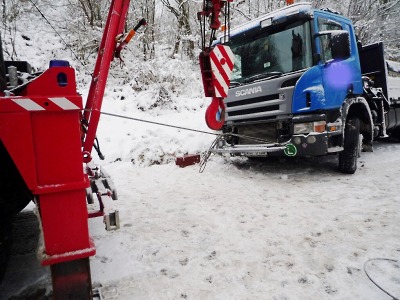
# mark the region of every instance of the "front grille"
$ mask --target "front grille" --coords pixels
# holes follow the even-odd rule
[[[277,138],[277,136],[276,123],[265,123],[267,124],[250,125],[237,127],[237,131],[239,135],[242,135],[263,140],[265,140],[265,142],[263,143],[270,142],[276,142]],[[262,142],[246,138],[240,137],[239,140],[239,144],[259,144]]]
[[[253,104],[257,103],[262,102],[273,100],[278,100],[279,98],[279,94],[274,94],[270,95],[247,99],[231,102],[226,103],[226,105],[228,108],[240,106],[245,105]]]
[[[237,116],[250,114],[263,112],[267,112],[272,111],[279,110],[279,105],[275,105],[271,106],[259,107],[256,108],[240,110],[236,111],[228,112],[228,116]]]

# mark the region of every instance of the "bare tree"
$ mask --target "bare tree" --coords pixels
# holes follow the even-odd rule
[[[6,0],[3,0],[2,3],[2,19],[4,20],[6,17],[6,9],[7,5],[6,4]]]
[[[170,12],[176,17],[177,21],[177,31],[176,38],[174,44],[172,56],[173,58],[179,51],[180,46],[183,52],[191,59],[195,58],[194,57],[194,42],[192,38],[192,31],[190,23],[190,8],[188,0],[175,0],[175,5],[171,5],[170,0],[160,0]]]
[[[155,58],[155,0],[145,0],[143,5],[142,6],[142,14],[145,18],[147,22],[147,28],[146,33],[143,40],[143,50],[144,58],[147,59],[151,59]]]
[[[379,41],[383,41],[384,43],[387,57],[393,59],[400,59],[400,55],[398,50],[398,46],[400,43],[397,32],[398,28],[398,17],[400,13],[400,0],[354,0],[349,3],[347,15],[353,22],[359,38],[363,44],[367,44]]]
[[[3,34],[3,50],[5,55],[7,55],[8,59],[13,60],[17,59],[18,56],[16,50],[16,40],[18,19],[21,12],[21,5],[15,0],[11,0],[7,2],[3,0],[2,22]],[[4,39],[6,34],[7,33],[8,38]]]
[[[101,26],[102,17],[101,4],[101,0],[79,0],[78,2],[80,7],[84,13],[91,27],[92,26],[97,25],[97,26]]]

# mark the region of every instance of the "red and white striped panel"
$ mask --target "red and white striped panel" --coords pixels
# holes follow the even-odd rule
[[[210,55],[211,67],[213,74],[213,79],[215,90],[215,96],[224,98],[227,97],[230,81],[234,64],[234,56],[231,50],[228,46],[218,45],[211,51]]]
[[[71,97],[70,99],[63,97],[46,98],[44,97],[24,98],[20,97],[9,97],[11,98],[0,99],[0,112],[25,111],[35,112],[40,111],[54,111],[77,110],[82,110],[82,102],[81,97]]]
[[[23,98],[21,99],[14,99],[10,100],[12,101],[20,106],[26,110],[31,111],[38,111],[45,110],[45,108],[44,108],[37,103],[30,99]]]

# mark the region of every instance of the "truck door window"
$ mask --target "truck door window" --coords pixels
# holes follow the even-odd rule
[[[330,37],[327,35],[322,35],[324,36],[320,36],[321,50],[321,57],[324,62],[326,62],[332,59],[332,56],[330,44]],[[323,31],[338,30],[342,30],[342,28],[341,24],[332,20],[329,20],[324,18],[318,17],[318,22],[319,32]]]
[[[303,21],[288,26],[279,31],[268,34],[258,35],[257,37],[244,39],[238,38],[231,40],[230,46],[235,56],[233,75],[232,80],[241,82],[255,75],[264,74],[268,77],[268,74],[287,73],[311,67],[312,65],[312,58],[310,26],[309,21]]]

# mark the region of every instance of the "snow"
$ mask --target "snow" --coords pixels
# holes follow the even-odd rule
[[[400,73],[400,63],[398,62],[387,60],[386,61],[388,66],[390,70],[394,71],[395,72]]]
[[[362,153],[357,174],[346,177],[336,171],[335,156],[316,159],[271,161],[251,161],[244,159],[225,159],[213,156],[203,174],[198,172],[198,165],[182,169],[170,164],[141,168],[122,162],[115,162],[105,165],[118,187],[120,201],[116,202],[121,214],[121,230],[113,232],[104,231],[100,220],[90,220],[90,230],[95,239],[97,254],[91,261],[93,281],[101,290],[105,299],[325,299],[389,299],[370,282],[363,270],[364,263],[373,258],[388,258],[398,260],[400,251],[400,234],[397,216],[399,208],[398,185],[395,179],[400,175],[398,154],[400,145],[391,143],[377,143],[374,153]],[[380,265],[380,269],[368,266],[375,279],[393,294],[399,296],[399,261]]]
[[[104,299],[364,299],[391,299],[369,280],[364,271],[364,263],[372,277],[386,290],[398,298],[400,294],[400,228],[398,216],[400,205],[398,182],[400,175],[400,144],[389,141],[375,143],[375,153],[362,153],[356,175],[345,175],[337,173],[337,156],[307,159],[255,160],[211,156],[204,173],[199,173],[199,165],[181,168],[174,164],[175,157],[206,151],[214,139],[214,135],[160,126],[127,119],[103,115],[98,128],[98,136],[105,161],[94,160],[104,167],[114,180],[120,199],[114,203],[120,213],[121,227],[118,231],[105,231],[101,218],[89,220],[90,233],[95,242],[97,254],[91,258],[92,281],[100,290]],[[204,112],[210,101],[202,96],[199,68],[182,59],[165,61],[166,56],[150,63],[142,61],[128,51],[125,55],[126,64],[121,70],[116,62],[110,76],[102,110],[107,113],[190,128],[211,133],[204,123]],[[17,50],[37,69],[44,68],[54,53],[59,54],[73,62],[72,55],[61,46],[55,35],[45,41],[39,29],[26,27],[24,34],[42,41],[29,51],[21,52],[25,41],[17,39]],[[81,93],[86,96],[88,87],[88,76],[78,70],[77,75]],[[388,258],[396,261],[368,261],[375,258]],[[158,84],[151,83],[154,76],[158,78]],[[135,48],[134,42],[127,47]],[[39,17],[36,24],[41,26]],[[83,69],[75,62],[78,69]]]
[[[388,93],[389,99],[400,99],[400,77],[388,77]]]
[[[304,2],[302,3],[297,3],[290,6],[286,6],[273,12],[266,14],[245,23],[238,26],[230,31],[231,36],[237,35],[243,32],[260,26],[260,22],[261,22],[270,18],[276,20],[284,17],[285,16],[295,14],[300,12],[305,13],[312,14],[311,5],[309,2]]]

